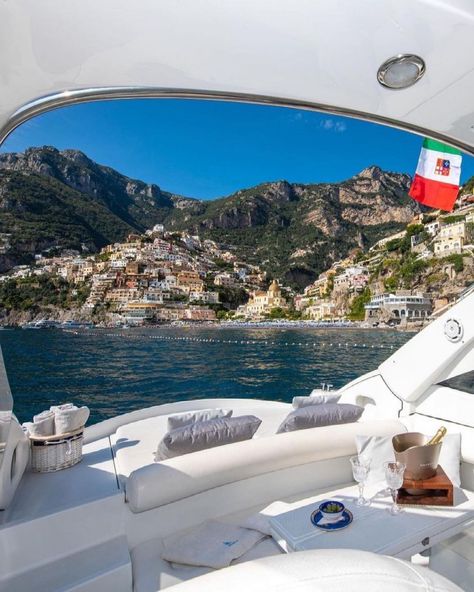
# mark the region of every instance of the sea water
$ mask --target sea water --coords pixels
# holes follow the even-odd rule
[[[119,330],[99,329],[67,332],[53,329],[0,331],[0,340],[14,401],[14,410],[21,422],[31,419],[32,415],[59,403],[70,402],[91,407],[91,424],[125,412],[168,402],[205,398],[256,398],[291,402],[292,397],[307,394],[323,382],[338,388],[364,373],[373,370],[413,335],[406,333],[385,330],[303,329],[179,327]]]

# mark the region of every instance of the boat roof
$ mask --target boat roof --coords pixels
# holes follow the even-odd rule
[[[468,0],[403,0],[374,2],[369,0],[290,0],[133,0],[83,0],[79,2],[18,0],[0,4],[0,142],[18,125],[39,112],[80,101],[122,97],[208,97],[295,106],[371,119],[444,140],[469,152],[474,152],[474,4]],[[386,59],[404,53],[416,54],[426,62],[426,74],[414,85],[401,91],[384,88],[377,80],[377,70]]]

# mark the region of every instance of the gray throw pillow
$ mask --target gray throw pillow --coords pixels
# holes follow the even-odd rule
[[[260,425],[262,420],[253,415],[230,418],[224,417],[205,421],[201,421],[172,430],[165,435],[159,444],[156,456],[157,461],[228,444],[245,440],[251,439]]]
[[[300,396],[294,397],[292,401],[292,405],[294,409],[300,408],[308,406],[324,404],[329,403],[337,403],[341,396],[340,394],[336,393],[322,393],[318,394],[312,394],[308,396]]]
[[[355,422],[361,417],[364,409],[360,406],[348,404],[336,404],[329,403],[304,407],[294,410],[287,416],[278,429],[277,433],[289,432],[302,429]]]
[[[168,431],[194,423],[198,421],[206,421],[222,417],[231,417],[233,412],[232,410],[225,411],[225,410],[217,408],[214,409],[211,408],[205,409],[188,412],[186,412],[170,415],[168,418]]]

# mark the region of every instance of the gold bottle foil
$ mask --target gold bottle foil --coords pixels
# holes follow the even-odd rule
[[[442,441],[447,432],[447,431],[446,427],[442,426],[441,426],[436,433],[429,441],[427,444],[430,445],[436,444]]]

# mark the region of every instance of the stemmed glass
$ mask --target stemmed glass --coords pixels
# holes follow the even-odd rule
[[[400,462],[389,461],[384,463],[386,481],[391,493],[393,502],[389,510],[390,514],[395,515],[403,511],[397,503],[397,499],[398,489],[402,486],[403,482],[404,473],[406,465]]]
[[[370,467],[370,461],[362,456],[354,456],[350,458],[350,460],[352,466],[352,470],[354,478],[358,483],[359,491],[359,497],[356,503],[360,506],[370,505],[370,500],[364,498],[363,494],[365,481],[366,481],[369,473]]]

